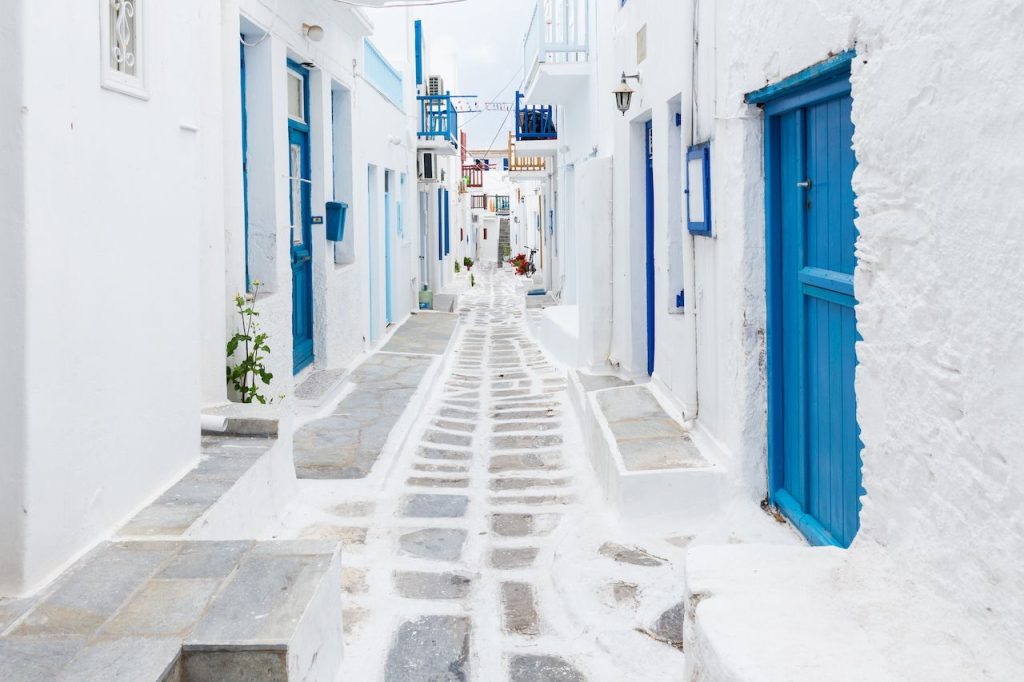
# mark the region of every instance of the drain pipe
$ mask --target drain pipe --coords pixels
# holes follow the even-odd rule
[[[683,388],[681,398],[684,419],[688,421],[696,419],[699,413],[698,390],[697,313],[697,299],[695,269],[695,237],[686,229],[683,238],[684,304],[683,334],[684,358],[682,377]],[[697,70],[699,47],[699,0],[693,0],[693,10],[691,17],[691,68],[689,74],[689,88],[683,91],[690,93],[689,110],[690,126],[684,128],[683,161],[685,174],[686,153],[696,138],[698,128],[697,113],[699,109],[697,103]],[[684,221],[687,214],[684,206]]]

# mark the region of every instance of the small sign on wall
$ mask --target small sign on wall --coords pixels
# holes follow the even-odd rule
[[[322,224],[324,223],[324,219],[323,216],[312,216],[311,220],[313,224],[317,225]]]

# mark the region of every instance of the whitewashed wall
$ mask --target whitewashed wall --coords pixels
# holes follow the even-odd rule
[[[1018,235],[1024,212],[1014,192],[1024,179],[1017,151],[1024,129],[1017,91],[1005,87],[1024,78],[1024,49],[1008,28],[1024,21],[1024,4],[989,1],[980,3],[851,1],[812,6],[804,2],[701,2],[701,75],[697,85],[700,138],[712,138],[714,239],[696,242],[699,424],[719,442],[736,475],[754,500],[765,491],[763,119],[759,109],[742,104],[743,95],[849,48],[856,49],[852,81],[859,265],[855,277],[859,333],[856,387],[863,449],[864,511],[842,583],[911,584],[957,604],[957,633],[980,652],[1005,650],[1024,630],[1017,597],[1024,592],[1024,572],[1018,558],[1024,554],[1024,434],[1018,416],[1024,391],[1024,314],[1017,302],[1024,290],[1019,274],[1024,246]],[[658,376],[676,391],[672,370],[662,375],[663,338],[659,337]],[[630,0],[636,12],[659,4]],[[687,35],[685,17],[674,33]]]
[[[190,0],[148,6],[145,52],[147,100],[102,89],[99,2],[74,3],[57,12],[41,4],[19,0],[6,6],[0,25],[5,63],[0,111],[2,233],[5,245],[0,261],[4,392],[0,501],[0,594],[20,594],[38,587],[185,470],[198,457],[200,244],[199,111],[198,99],[200,3]]]

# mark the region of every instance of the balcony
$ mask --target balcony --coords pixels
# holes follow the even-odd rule
[[[510,132],[508,140],[508,148],[507,169],[510,175],[514,174],[521,178],[538,177],[546,177],[547,173],[547,160],[542,156],[520,156],[517,151],[517,143],[514,133]]]
[[[558,142],[558,136],[556,124],[556,108],[551,105],[525,105],[525,97],[517,91],[515,107],[515,133],[517,145],[517,151],[524,154],[554,156],[557,150]]]
[[[524,88],[528,99],[556,104],[565,104],[587,77],[589,52],[589,0],[538,0],[524,42]]]
[[[484,173],[485,169],[483,165],[478,163],[462,166],[462,173],[465,183],[468,188],[482,188],[484,185]]]
[[[507,195],[495,195],[494,200],[494,212],[501,216],[508,216],[510,213],[510,197]]]
[[[449,94],[440,95],[419,95],[417,98],[419,106],[420,121],[418,134],[418,148],[432,151],[440,155],[453,156],[459,152],[458,113]]]

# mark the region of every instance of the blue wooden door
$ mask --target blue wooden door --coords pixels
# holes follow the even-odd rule
[[[291,240],[292,290],[293,371],[297,373],[310,364],[314,358],[313,329],[311,224],[311,172],[308,113],[308,71],[289,61],[289,151],[288,155]]]
[[[852,176],[856,163],[852,147],[851,101],[848,74],[767,105],[769,186],[769,249],[776,259],[770,263],[770,313],[775,323],[771,331],[771,447],[773,500],[813,543],[848,547],[859,529],[861,482],[860,444],[854,387],[856,327],[853,281],[856,235]]]
[[[646,297],[647,337],[647,374],[653,374],[655,359],[655,278],[654,255],[654,185],[653,162],[653,122],[647,121],[645,128],[645,212],[646,216],[645,231]]]

